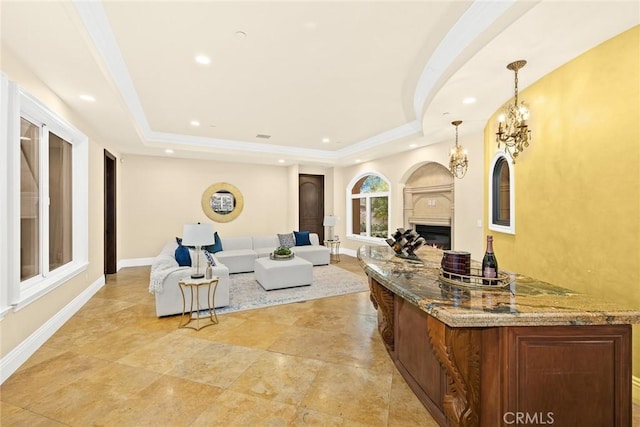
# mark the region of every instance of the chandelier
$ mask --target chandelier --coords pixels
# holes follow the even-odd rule
[[[514,71],[515,77],[515,97],[514,104],[507,106],[499,117],[498,131],[496,134],[496,140],[499,149],[501,143],[505,145],[505,151],[507,151],[515,164],[516,157],[529,145],[531,131],[528,128],[527,121],[529,117],[529,111],[524,102],[522,102],[518,106],[518,70],[526,65],[526,60],[518,60],[507,65],[507,69]]]
[[[452,147],[450,153],[450,163],[449,168],[454,177],[461,179],[466,174],[468,167],[468,163],[467,150],[466,150],[458,144],[458,127],[463,121],[458,120],[452,122],[456,129],[455,147]]]

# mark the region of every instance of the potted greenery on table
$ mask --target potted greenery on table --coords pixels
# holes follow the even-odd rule
[[[272,255],[272,258],[277,259],[286,259],[291,258],[293,257],[293,253],[290,248],[289,248],[285,246],[278,246],[274,251]]]

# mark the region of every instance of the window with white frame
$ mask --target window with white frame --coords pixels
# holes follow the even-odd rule
[[[512,234],[515,234],[515,213],[514,176],[513,165],[508,160],[504,152],[500,151],[495,155],[490,167],[489,182],[489,229],[495,231]]]
[[[86,269],[88,261],[88,183],[88,140],[84,135],[37,100],[10,82],[8,94],[10,106],[0,120],[8,126],[7,143],[2,149],[7,159],[7,196],[9,211],[6,217],[2,218],[9,231],[7,235],[8,246],[16,249],[7,257],[8,281],[6,292],[14,310],[20,308]]]
[[[348,216],[347,233],[354,237],[358,236],[366,238],[387,238],[389,234],[388,228],[389,214],[389,184],[387,179],[380,175],[375,173],[368,173],[354,179],[347,189],[348,193]]]

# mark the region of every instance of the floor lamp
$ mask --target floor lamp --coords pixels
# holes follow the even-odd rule
[[[182,246],[191,246],[195,247],[196,267],[196,272],[190,276],[193,279],[197,279],[204,278],[204,273],[200,273],[199,265],[201,249],[204,246],[210,245],[214,243],[215,238],[212,224],[204,224],[199,223],[195,224],[185,224],[183,230],[183,235]]]
[[[333,215],[326,215],[324,218],[323,222],[323,226],[328,227],[329,227],[328,240],[333,241],[334,239],[333,228],[336,224],[337,222],[337,218]]]

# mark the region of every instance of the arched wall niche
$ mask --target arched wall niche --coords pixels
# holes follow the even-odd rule
[[[427,240],[427,244],[434,245],[444,249],[451,249],[453,238],[452,234],[454,213],[454,179],[448,168],[436,162],[429,162],[420,166],[410,174],[406,180],[403,192],[403,215],[405,228],[412,228],[422,235]]]

